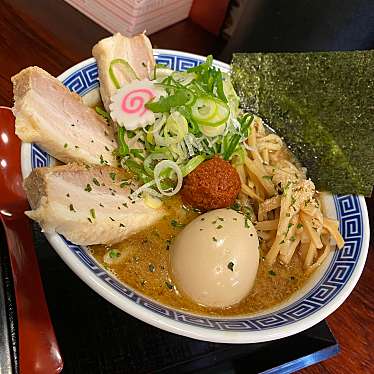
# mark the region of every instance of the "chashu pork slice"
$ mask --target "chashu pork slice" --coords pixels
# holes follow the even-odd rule
[[[126,181],[126,175],[123,170],[106,166],[93,166],[88,168],[84,165],[71,164],[55,167],[34,169],[30,175],[24,180],[24,185],[28,199],[33,210],[26,212],[27,216],[38,222],[44,231],[50,233],[56,232],[63,235],[72,242],[78,245],[111,244],[119,242],[133,234],[153,224],[164,216],[165,212],[163,208],[154,209],[147,206],[142,199],[133,200],[129,199],[130,187]]]
[[[30,67],[23,70],[12,78],[14,89],[14,105],[13,112],[16,118],[15,132],[22,141],[36,143],[57,159],[64,162],[76,161],[91,164],[101,164],[116,165],[116,160],[112,153],[117,146],[113,130],[102,117],[97,114],[94,109],[84,105],[80,96],[71,92],[57,79],[39,67]]]
[[[109,112],[110,98],[117,90],[109,74],[109,68],[112,61],[116,59],[120,59],[124,60],[128,63],[139,79],[150,79],[154,70],[155,62],[153,54],[152,46],[147,36],[143,33],[130,38],[124,36],[119,33],[117,33],[112,36],[101,40],[92,48],[92,53],[97,62],[99,72],[100,90],[102,100],[107,111]],[[125,65],[118,63],[112,67],[120,86],[133,80],[133,76],[129,74]]]

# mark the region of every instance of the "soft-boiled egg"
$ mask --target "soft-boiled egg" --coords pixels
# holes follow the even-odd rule
[[[171,246],[170,262],[173,279],[178,289],[199,304],[210,307],[227,307],[241,301],[252,289],[257,273],[259,261],[259,244],[256,231],[250,220],[243,215],[231,209],[217,209],[201,215],[188,224],[178,235]]]

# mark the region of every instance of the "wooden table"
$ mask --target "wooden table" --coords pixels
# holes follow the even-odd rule
[[[100,39],[110,34],[61,0],[8,0],[0,0],[0,105],[12,106],[12,91],[10,77],[25,67],[32,65],[38,65],[54,75],[58,75],[72,65],[91,56],[91,48]],[[315,365],[302,371],[304,373],[365,373],[374,372],[374,362],[372,345],[374,341],[374,311],[372,302],[374,298],[374,246],[372,240],[366,267],[357,286],[345,303],[327,320],[341,346],[341,352],[338,356],[320,364]],[[150,36],[154,47],[184,50],[204,55],[211,53],[216,55],[223,49],[223,42],[201,29],[190,21],[186,20]],[[372,199],[367,199],[372,228],[373,227],[374,205]]]

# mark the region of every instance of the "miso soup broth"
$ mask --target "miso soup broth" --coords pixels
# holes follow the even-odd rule
[[[140,232],[116,245],[110,246],[97,245],[90,248],[91,252],[97,261],[110,271],[121,281],[125,284],[160,303],[179,309],[198,314],[219,315],[231,316],[251,314],[271,307],[285,300],[303,285],[306,279],[302,266],[302,261],[298,255],[294,256],[288,266],[276,262],[273,266],[269,267],[261,256],[255,285],[247,296],[239,303],[227,308],[208,308],[198,304],[180,292],[173,281],[169,266],[169,252],[172,241],[184,226],[196,217],[198,213],[183,208],[179,197],[174,197],[163,202],[168,213],[161,221],[146,230]]]

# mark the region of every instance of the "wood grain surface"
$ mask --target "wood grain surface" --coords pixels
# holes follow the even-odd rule
[[[32,65],[38,65],[54,75],[58,75],[72,65],[91,56],[91,48],[99,39],[111,34],[61,0],[0,0],[0,105],[12,106],[12,91],[10,77],[25,67]],[[339,355],[324,362],[302,370],[303,374],[326,373],[349,373],[353,374],[374,372],[373,344],[374,340],[374,311],[373,307],[374,291],[374,246],[371,240],[366,267],[356,288],[342,306],[327,319],[332,330],[339,342],[342,351]],[[216,55],[223,49],[223,42],[190,21],[186,20],[150,36],[154,47],[183,50],[205,55],[212,53]],[[374,208],[373,199],[367,199],[372,229],[373,227]]]

